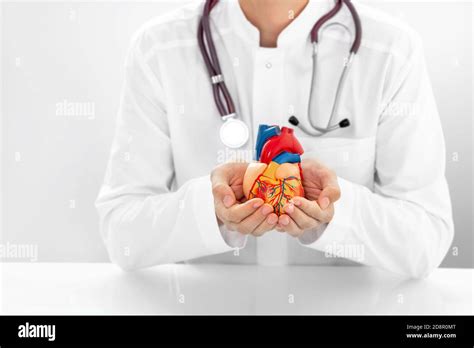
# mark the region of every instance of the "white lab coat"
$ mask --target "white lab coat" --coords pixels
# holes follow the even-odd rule
[[[309,32],[315,21],[334,5],[331,0],[311,1],[303,11],[279,36],[277,48],[259,48],[259,32],[246,19],[236,0],[220,1],[212,13],[212,29],[225,78],[237,105],[238,114],[249,126],[252,137],[240,151],[226,149],[219,139],[220,118],[212,98],[211,87],[197,44],[196,30],[203,3],[196,3],[147,23],[134,35],[126,63],[126,75],[115,137],[104,183],[96,203],[101,219],[101,232],[112,261],[127,269],[188,260],[206,256],[205,261],[274,264],[299,263],[339,263],[334,255],[415,277],[424,276],[440,264],[452,242],[453,226],[450,199],[445,176],[445,146],[440,122],[425,65],[420,39],[411,29],[388,16],[356,3],[362,20],[363,36],[362,46],[353,64],[342,98],[338,119],[348,117],[353,125],[320,137],[311,137],[295,130],[305,150],[304,158],[315,157],[337,172],[342,198],[335,204],[335,215],[331,222],[319,230],[306,232],[299,240],[273,231],[258,239],[219,229],[215,215],[209,173],[219,163],[237,158],[250,159],[258,124],[275,124],[288,127],[287,118],[294,114],[306,123],[312,65]],[[323,35],[318,64],[315,123],[324,128],[327,124],[337,83],[351,39],[339,27],[332,27]],[[354,28],[348,11],[344,10],[335,20]]]

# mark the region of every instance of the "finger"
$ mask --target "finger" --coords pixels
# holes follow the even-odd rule
[[[297,237],[303,234],[304,230],[303,230],[290,218],[291,217],[286,214],[281,214],[278,221],[279,228],[280,228],[289,234],[294,237]]]
[[[318,198],[318,203],[322,209],[326,209],[330,204],[336,202],[340,197],[340,190],[336,175],[333,171],[327,170],[322,177],[322,185],[323,189]]]
[[[211,181],[213,187],[217,186],[222,185],[226,186],[230,188],[237,181],[241,180],[248,166],[248,163],[239,163],[225,163],[220,165],[214,169],[211,173]],[[239,199],[244,194],[239,190],[235,193],[233,192],[234,197],[236,195]]]
[[[335,202],[339,199],[341,194],[340,191],[339,187],[333,186],[326,186],[321,193],[318,198],[318,203],[322,209],[326,209],[330,204]]]
[[[319,223],[316,219],[311,216],[307,214],[299,208],[290,203],[285,205],[283,209],[288,216],[293,220],[300,229],[304,230],[311,229],[317,227]]]
[[[266,218],[252,233],[253,236],[259,237],[266,233],[267,232],[274,229],[275,228],[278,221],[278,216],[274,213],[270,213]]]
[[[214,198],[216,209],[219,208],[230,208],[236,201],[236,199],[234,193],[232,189],[229,185],[222,183],[215,183],[217,184],[213,184],[212,191]]]
[[[286,233],[286,232],[283,226],[278,222],[275,227],[275,230],[281,233]]]
[[[322,211],[320,207],[316,201],[312,201],[307,199],[303,197],[297,196],[298,197],[293,197],[292,202],[295,207],[296,207],[304,213],[309,216],[316,220],[319,220],[322,216]]]
[[[265,204],[256,211],[241,221],[238,226],[237,229],[240,233],[244,234],[248,234],[253,233],[260,224],[266,219],[269,214],[273,212],[273,208],[270,204]]]
[[[225,163],[220,165],[214,169],[211,173],[211,180],[213,184],[228,184],[226,185],[232,184],[233,179],[237,176],[240,176],[244,174],[249,164],[245,162],[236,162],[234,163]]]
[[[222,216],[224,220],[231,223],[238,224],[251,215],[264,204],[263,200],[259,198],[255,198],[240,204],[235,204],[229,208],[225,208],[219,212]]]
[[[315,220],[320,223],[325,223],[330,222],[334,213],[334,205],[331,203],[326,209],[322,210],[317,202],[308,200],[302,197],[294,197],[292,200],[293,204],[307,215],[311,216]]]

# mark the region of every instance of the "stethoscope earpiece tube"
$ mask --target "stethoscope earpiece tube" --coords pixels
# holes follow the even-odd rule
[[[339,12],[342,7],[343,3],[343,0],[337,0],[337,2],[333,9],[324,15],[316,22],[311,31],[311,42],[316,43],[320,42],[319,41],[319,32],[321,28],[325,23],[331,19]]]
[[[315,136],[319,136],[341,128],[345,128],[350,126],[351,125],[350,120],[346,118],[342,120],[337,124],[326,128],[314,127],[313,125],[313,130],[308,129],[305,125],[301,124],[297,117],[293,115],[288,119],[289,123],[294,126],[300,129],[305,133],[308,135]]]
[[[356,54],[358,51],[360,47],[362,38],[362,27],[360,18],[354,6],[351,1],[352,0],[343,0],[348,8],[352,16],[354,22],[355,30],[355,38],[353,44],[351,48],[351,53]]]
[[[288,120],[289,123],[296,127],[298,127],[299,123],[300,123],[297,117],[293,115],[294,116],[291,116]]]
[[[345,118],[346,119],[341,120],[338,125],[339,125],[340,128],[345,128],[350,126],[351,124],[349,119]]]
[[[311,32],[311,39],[313,46],[313,58],[312,73],[310,95],[308,106],[308,122],[311,129],[300,123],[298,119],[294,116],[290,117],[289,122],[298,127],[307,134],[315,136],[327,133],[336,129],[350,127],[350,120],[344,119],[337,124],[331,125],[337,113],[346,79],[354,58],[360,46],[362,32],[360,19],[356,10],[350,0],[338,0],[333,9],[319,19],[314,26]],[[338,14],[344,4],[348,7],[354,21],[355,31],[353,43],[351,47],[338,82],[334,101],[332,105],[331,113],[328,122],[328,126],[324,128],[319,127],[314,124],[311,117],[313,114],[313,107],[312,103],[316,99],[314,95],[317,71],[318,55],[319,51],[318,47],[321,33],[329,27],[337,24],[350,33],[350,29],[344,24],[335,22],[326,24]]]

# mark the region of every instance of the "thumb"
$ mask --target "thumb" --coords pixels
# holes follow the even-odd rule
[[[228,208],[234,204],[236,200],[235,194],[229,184],[230,180],[229,175],[230,172],[226,170],[222,167],[218,167],[213,172],[211,176],[212,187],[212,191],[215,201],[216,205],[222,205],[226,208]]]
[[[341,194],[338,186],[334,186],[332,185],[324,188],[322,192],[320,194],[318,198],[318,203],[323,210],[327,208],[330,204],[335,202],[339,199]]]
[[[236,199],[233,191],[230,186],[227,185],[222,183],[221,183],[214,185],[212,190],[216,203],[221,204],[222,204],[227,208],[231,207],[236,201]]]

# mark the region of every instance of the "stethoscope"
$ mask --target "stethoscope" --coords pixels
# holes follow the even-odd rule
[[[362,35],[362,30],[359,16],[351,0],[337,0],[334,8],[319,19],[312,28],[310,36],[313,48],[312,59],[312,75],[308,114],[309,127],[301,123],[297,117],[292,115],[287,122],[297,127],[307,134],[313,136],[320,136],[340,128],[350,127],[350,120],[345,118],[334,124],[331,124],[338,110],[342,93],[346,84],[347,76],[355,56],[360,48]],[[324,25],[340,12],[345,4],[352,16],[355,28],[354,40],[344,64],[344,67],[339,79],[330,117],[326,128],[318,127],[314,124],[311,118],[313,107],[315,88],[319,42],[321,35],[328,27],[336,25],[341,27],[351,35],[350,29],[344,24],[335,22]],[[210,13],[219,0],[206,0],[198,29],[198,41],[201,52],[210,77],[215,104],[221,116],[223,123],[220,129],[220,137],[225,146],[232,148],[238,148],[244,145],[249,140],[249,128],[243,121],[237,118],[234,102],[225,83],[219,62],[210,27]]]

